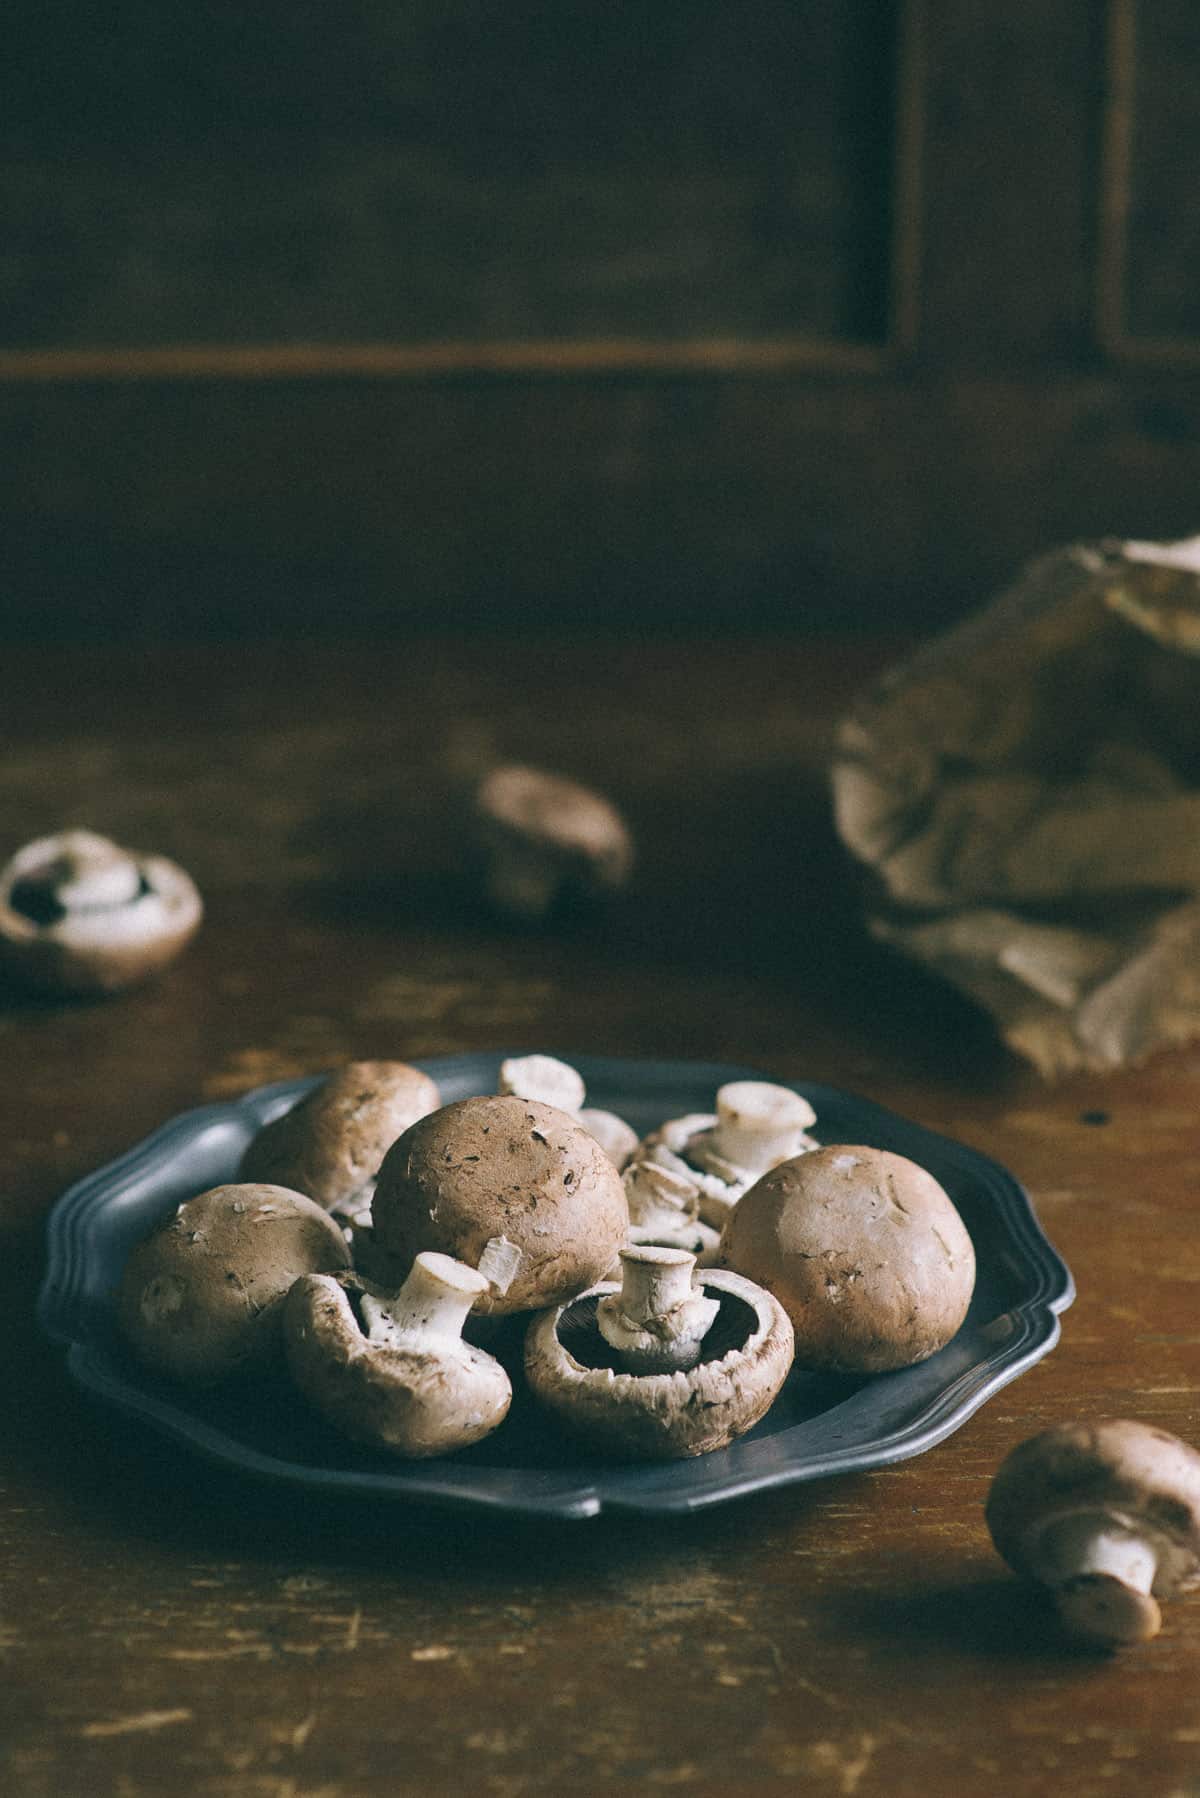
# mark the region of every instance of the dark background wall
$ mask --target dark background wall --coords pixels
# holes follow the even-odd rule
[[[0,427],[5,441],[0,635],[147,636],[559,623],[587,628],[930,626],[976,604],[1028,553],[1075,535],[1181,535],[1200,528],[1200,15],[1192,0],[747,0],[356,0],[233,5],[136,0],[114,12],[50,0],[11,9],[0,106]]]

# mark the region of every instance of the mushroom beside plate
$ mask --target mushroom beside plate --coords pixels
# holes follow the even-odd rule
[[[260,1088],[238,1100],[186,1112],[64,1194],[49,1216],[47,1270],[39,1298],[39,1323],[51,1338],[67,1346],[69,1372],[82,1389],[227,1468],[294,1488],[576,1520],[608,1511],[682,1513],[779,1486],[887,1466],[926,1451],[963,1424],[982,1403],[1054,1348],[1061,1313],[1075,1297],[1071,1274],[1042,1231],[1026,1192],[999,1163],[854,1095],[807,1083],[797,1087],[817,1110],[814,1134],[821,1142],[849,1141],[896,1151],[925,1166],[949,1192],[972,1236],[977,1256],[977,1286],[967,1319],[950,1344],[922,1364],[862,1379],[795,1370],[762,1423],[728,1448],[692,1460],[646,1465],[610,1463],[574,1445],[519,1392],[508,1420],[495,1435],[458,1455],[433,1462],[398,1463],[342,1440],[283,1387],[200,1392],[174,1387],[138,1366],[116,1337],[113,1292],[128,1253],[161,1216],[192,1195],[233,1178],[251,1136],[319,1083],[309,1078]],[[616,1111],[644,1133],[668,1118],[708,1109],[717,1086],[765,1075],[742,1067],[683,1061],[617,1060],[572,1055],[593,1104]],[[445,1102],[495,1090],[505,1052],[424,1060]]]

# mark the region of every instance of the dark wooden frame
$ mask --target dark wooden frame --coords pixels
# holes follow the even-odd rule
[[[1106,24],[1105,89],[1101,142],[1101,170],[1095,298],[1095,330],[1101,350],[1114,359],[1146,367],[1200,369],[1200,338],[1137,335],[1129,330],[1127,315],[1133,141],[1137,100],[1136,54],[1139,0],[1109,0]]]
[[[761,374],[797,370],[864,375],[887,370],[915,348],[918,326],[921,246],[921,186],[927,56],[927,0],[900,0],[896,87],[887,331],[879,345],[797,334],[744,338],[731,335],[667,339],[612,338],[339,343],[193,344],[0,351],[0,383],[226,378],[256,380],[336,377],[433,379],[466,375],[523,376],[590,376],[640,372]]]

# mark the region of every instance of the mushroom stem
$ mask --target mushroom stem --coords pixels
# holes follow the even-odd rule
[[[621,1309],[627,1318],[643,1323],[664,1317],[677,1310],[690,1296],[695,1258],[685,1250],[647,1246],[637,1250],[626,1250],[621,1253],[622,1270]]]
[[[1143,1537],[1114,1526],[1111,1522],[1085,1513],[1064,1519],[1049,1532],[1044,1546],[1052,1571],[1049,1579],[1061,1621],[1071,1633],[1095,1642],[1114,1644],[1151,1639],[1161,1626],[1161,1612],[1151,1593],[1159,1558],[1154,1546]]]
[[[810,1104],[790,1089],[765,1082],[742,1081],[725,1084],[716,1094],[717,1122],[711,1133],[711,1146],[721,1158],[736,1168],[752,1173],[763,1173],[799,1150],[806,1127],[816,1121]]]
[[[448,1341],[460,1340],[464,1323],[476,1300],[489,1290],[489,1280],[474,1269],[443,1254],[429,1251],[419,1253],[397,1296],[383,1303],[364,1293],[361,1303],[370,1341],[387,1346],[399,1346],[415,1341]]]
[[[634,1373],[681,1371],[696,1365],[701,1356],[703,1339],[716,1317],[720,1303],[692,1285],[695,1255],[678,1248],[645,1245],[621,1249],[622,1291],[601,1298],[597,1307],[597,1323],[602,1337],[617,1353],[623,1371]]]

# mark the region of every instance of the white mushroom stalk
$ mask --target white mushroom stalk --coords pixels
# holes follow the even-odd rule
[[[740,1174],[758,1175],[807,1148],[816,1146],[805,1133],[817,1118],[811,1105],[791,1089],[765,1082],[741,1081],[724,1084],[716,1093],[717,1123],[698,1148],[701,1159],[708,1151]]]
[[[27,883],[42,890],[50,901],[66,912],[91,911],[125,905],[136,899],[141,891],[142,881],[136,861],[129,853],[108,840],[90,831],[76,830],[62,834],[59,855],[40,869]]]
[[[717,1091],[715,1114],[692,1114],[669,1121],[645,1139],[633,1153],[630,1168],[652,1162],[690,1181],[696,1192],[699,1212],[706,1225],[720,1231],[741,1195],[767,1170],[819,1146],[807,1130],[816,1120],[811,1105],[793,1090],[762,1081],[729,1082]]]
[[[692,1284],[696,1257],[681,1249],[646,1245],[621,1250],[622,1282],[621,1292],[603,1296],[597,1304],[597,1325],[606,1342],[616,1350],[623,1371],[634,1373],[659,1373],[688,1370],[701,1359],[704,1338],[719,1313],[719,1302]]]
[[[484,1274],[443,1254],[427,1251],[419,1254],[396,1297],[380,1301],[364,1291],[359,1301],[369,1340],[377,1345],[394,1348],[453,1344],[461,1339],[464,1324],[476,1301],[490,1290],[490,1282]]]
[[[1119,1527],[1110,1514],[1085,1512],[1057,1520],[1042,1536],[1043,1580],[1051,1588],[1062,1623],[1073,1633],[1099,1642],[1116,1643],[1151,1639],[1161,1627],[1161,1611],[1151,1592],[1159,1569],[1160,1553],[1144,1531]]]

